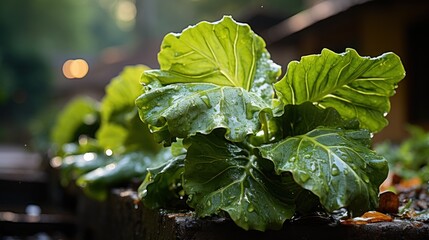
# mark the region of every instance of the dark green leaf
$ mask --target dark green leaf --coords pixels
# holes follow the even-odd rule
[[[184,169],[184,159],[185,155],[181,155],[170,160],[159,166],[153,168],[149,168],[145,179],[138,189],[138,194],[145,206],[151,208],[171,208],[183,199],[184,197],[182,185],[182,176]]]
[[[286,179],[274,174],[272,163],[263,159],[259,159],[248,151],[233,143],[227,141],[221,136],[212,135],[206,136],[198,135],[192,138],[187,157],[185,161],[184,186],[185,191],[189,196],[188,204],[195,209],[198,216],[203,217],[218,213],[222,211],[227,212],[236,224],[245,229],[254,229],[262,231],[268,229],[277,229],[281,228],[285,220],[291,218],[295,211],[294,194],[295,184],[292,178]]]
[[[341,128],[352,129],[358,129],[359,125],[358,121],[352,120],[346,121],[342,119],[339,113],[333,108],[321,109],[317,107],[313,104],[309,102],[304,103],[299,105],[287,105],[284,110],[284,114],[281,118],[283,122],[282,126],[283,132],[284,137],[286,137],[304,134],[320,126]]]
[[[81,176],[97,168],[105,165],[114,160],[111,157],[101,154],[93,152],[87,152],[83,154],[70,155],[63,158],[61,163],[60,170],[60,181],[63,186],[68,186],[72,182],[79,178]]]
[[[368,210],[377,208],[378,202],[378,188],[387,176],[388,168],[386,160],[368,148],[370,133],[365,130],[347,130],[324,128],[318,128],[306,134],[291,137],[277,143],[261,146],[260,150],[263,157],[272,160],[278,173],[291,172],[296,182],[304,188],[309,190],[319,197],[322,205],[330,212],[346,206],[352,214],[358,215]]]
[[[142,180],[146,173],[147,168],[156,162],[156,156],[139,152],[132,152],[127,154],[115,156],[115,160],[91,171],[81,176],[76,180],[76,184],[81,187],[88,196],[100,200],[104,200],[107,196],[108,190],[117,185],[129,182],[134,178]]]

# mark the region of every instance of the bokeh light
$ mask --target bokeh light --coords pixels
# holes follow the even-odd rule
[[[63,65],[62,70],[65,77],[69,79],[74,79],[78,78],[78,79],[82,78],[86,76],[89,70],[89,66],[87,62],[83,59],[68,59]]]

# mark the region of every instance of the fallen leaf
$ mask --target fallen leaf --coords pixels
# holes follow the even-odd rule
[[[341,223],[344,224],[353,224],[357,225],[370,223],[381,222],[389,222],[393,221],[393,218],[390,216],[377,211],[369,211],[365,213],[360,217],[358,217],[350,219],[342,220]]]

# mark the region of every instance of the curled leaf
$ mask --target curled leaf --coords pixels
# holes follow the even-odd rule
[[[279,82],[275,83],[275,89],[280,99],[285,105],[290,104],[296,105],[308,101],[316,104],[323,109],[330,107],[335,108],[344,119],[358,119],[360,123],[361,128],[366,128],[373,132],[377,132],[384,128],[388,123],[384,116],[390,111],[390,103],[389,99],[395,92],[396,85],[405,77],[405,71],[398,56],[393,53],[386,53],[376,58],[362,57],[358,55],[356,51],[352,49],[347,49],[343,54],[337,54],[327,49],[323,49],[320,55],[311,55],[302,57],[300,62],[294,61],[289,63],[287,73]]]

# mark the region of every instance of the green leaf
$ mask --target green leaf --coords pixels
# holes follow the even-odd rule
[[[159,208],[169,208],[173,207],[185,197],[180,193],[183,191],[182,184],[182,177],[184,169],[184,153],[182,155],[175,157],[161,165],[153,168],[149,168],[145,179],[140,186],[138,190],[139,199],[140,197],[143,203],[146,207],[154,209]]]
[[[217,136],[213,133],[207,136],[198,135],[190,139],[191,145],[188,149],[188,153],[185,161],[184,186],[185,191],[189,196],[188,204],[194,208],[199,217],[209,216],[223,211],[227,212],[235,223],[243,229],[253,229],[263,231],[267,229],[280,229],[286,219],[291,218],[294,213],[295,207],[293,190],[295,183],[290,177],[287,181],[280,176],[274,174],[272,163],[263,159],[258,158],[247,150],[233,143],[226,141],[221,135]]]
[[[148,83],[156,79],[164,85],[175,83],[212,83],[220,86],[241,87],[248,91],[255,91],[265,100],[270,101],[273,96],[273,91],[271,85],[279,77],[281,69],[277,64],[270,60],[270,56],[265,47],[265,43],[262,38],[256,35],[247,24],[238,23],[227,15],[217,22],[211,23],[203,21],[196,25],[188,27],[180,33],[171,33],[166,35],[162,43],[158,58],[160,66],[160,70],[153,70],[145,71],[142,81]]]
[[[62,159],[60,167],[60,181],[63,186],[68,186],[72,182],[79,178],[81,176],[99,167],[101,167],[113,161],[111,157],[95,152],[85,152],[87,153],[66,156]]]
[[[76,184],[81,187],[86,194],[91,197],[98,200],[103,200],[107,198],[108,190],[115,186],[129,182],[134,178],[143,179],[146,173],[147,168],[151,166],[154,162],[155,157],[152,155],[140,152],[133,152],[127,154],[114,156],[115,160],[110,162],[106,162],[104,166],[95,169],[81,176],[76,180]]]
[[[91,98],[82,96],[77,96],[70,101],[57,116],[56,122],[55,123],[51,130],[51,140],[53,144],[54,151],[57,151],[60,156],[62,151],[58,150],[66,143],[78,142],[78,140],[81,135],[85,135],[92,138],[99,126],[100,116],[99,102]]]
[[[327,49],[323,49],[321,54],[317,55],[311,55],[302,57],[300,62],[294,61],[289,63],[286,74],[274,87],[280,99],[285,105],[291,104],[297,105],[307,101],[315,103],[318,107],[323,108],[334,107],[344,119],[358,119],[362,128],[366,128],[373,132],[377,132],[384,128],[388,123],[384,116],[390,111],[390,106],[389,97],[394,95],[397,84],[405,77],[405,71],[398,56],[393,53],[386,53],[376,58],[360,57],[354,49],[347,49],[343,54],[337,54]]]
[[[359,123],[355,119],[347,121],[343,120],[338,112],[333,108],[321,109],[317,107],[313,104],[309,102],[304,103],[299,105],[289,105],[285,106],[283,116],[279,117],[282,121],[282,127],[284,138],[286,137],[300,135],[304,134],[320,126],[340,128],[351,129],[358,129]]]
[[[377,208],[378,202],[378,188],[387,176],[388,168],[386,160],[369,149],[370,133],[366,130],[347,130],[324,128],[318,128],[306,134],[288,138],[280,142],[259,147],[261,153],[263,157],[273,161],[276,171],[280,174],[284,172],[291,172],[296,182],[304,188],[310,191],[320,198],[320,203],[330,212],[346,206],[353,215],[359,215],[368,210]]]
[[[137,108],[135,105],[135,101],[138,96],[143,93],[143,88],[140,83],[140,79],[142,72],[150,68],[144,65],[126,66],[122,72],[109,83],[106,88],[106,94],[103,98],[101,104],[101,118],[102,116],[101,126],[96,135],[100,145],[106,149],[110,149],[116,154],[121,154],[128,151],[139,150],[156,153],[162,147],[156,143],[147,126],[140,121]]]
[[[185,138],[200,133],[207,134],[217,128],[221,128],[226,129],[225,137],[232,141],[243,141],[247,135],[256,133],[261,127],[259,120],[260,111],[265,109],[268,111],[269,106],[258,96],[241,88],[233,87],[221,87],[213,84],[199,83],[188,83],[186,84],[175,84],[152,90],[141,95],[136,101],[142,121],[148,124],[153,132],[162,135],[162,140],[167,142],[172,138]]]
[[[128,114],[134,111],[135,107],[135,99],[143,92],[143,88],[140,82],[141,75],[144,71],[150,69],[144,65],[136,65],[134,66],[127,66],[123,69],[119,75],[112,79],[110,83],[105,88],[106,93],[101,102],[101,114],[103,122],[113,122],[119,124],[124,124],[129,120]]]

